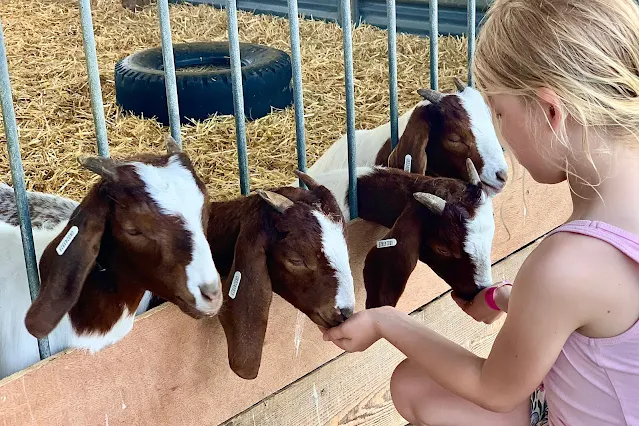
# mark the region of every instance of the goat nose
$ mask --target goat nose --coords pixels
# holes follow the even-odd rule
[[[341,310],[340,308],[341,320],[343,322],[345,321],[353,315],[353,309],[351,308],[342,308]]]
[[[210,303],[215,301],[220,298],[221,293],[218,285],[210,284],[204,284],[199,287],[201,294],[205,301]]]
[[[497,180],[503,183],[506,183],[508,176],[507,172],[502,170],[503,171],[500,171],[496,172],[496,176]]]

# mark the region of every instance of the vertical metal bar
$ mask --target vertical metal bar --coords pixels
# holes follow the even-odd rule
[[[391,140],[391,145],[394,149],[398,142],[398,94],[397,71],[396,35],[396,7],[395,0],[387,0],[388,30],[388,43],[389,55],[388,59],[389,63],[389,83],[390,105]]]
[[[299,21],[297,0],[288,0],[289,13],[289,26],[293,67],[294,99],[296,131],[298,170],[306,172],[306,149],[305,138],[303,94],[302,81],[300,44],[299,33]],[[305,184],[299,179],[299,185],[304,188]]]
[[[430,24],[430,73],[431,89],[438,90],[438,0],[430,0],[429,6]]]
[[[40,284],[28,204],[24,178],[24,173],[21,158],[15,113],[12,101],[12,97],[2,24],[0,21],[0,94],[3,120],[5,131],[11,171],[21,233],[21,236],[31,300],[33,301],[38,295]],[[38,339],[40,358],[44,359],[50,356],[50,351],[48,338]]]
[[[351,19],[350,0],[341,0],[343,21],[343,34],[344,56],[347,124],[348,162],[349,184],[349,198],[350,220],[354,219],[358,217],[357,179],[356,162],[355,127],[354,92],[353,64],[352,41],[352,28]]]
[[[164,72],[166,95],[171,135],[181,147],[180,120],[178,98],[175,67],[170,22],[170,18],[168,0],[158,0],[158,4],[161,35]]]
[[[475,47],[476,16],[476,0],[468,0],[467,13],[467,21],[468,29],[467,27],[468,45],[468,86],[474,86],[473,80],[472,69],[472,63],[474,55]]]
[[[100,82],[94,35],[91,12],[90,0],[80,0],[79,5],[84,46],[84,50],[86,58],[86,65],[89,83],[92,111],[96,133],[98,154],[103,157],[108,157],[109,153],[104,111],[102,94]]]
[[[240,54],[236,0],[227,0],[227,12],[231,71],[234,106],[234,110],[236,129],[236,135],[240,176],[240,187],[242,195],[246,195],[250,192],[248,170],[245,119]]]

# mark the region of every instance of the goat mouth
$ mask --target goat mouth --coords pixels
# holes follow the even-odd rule
[[[197,320],[207,317],[209,317],[213,315],[211,315],[201,311],[195,307],[195,305],[189,303],[180,297],[177,297],[175,303],[184,313],[193,318]]]
[[[485,181],[481,181],[481,182],[483,186],[489,194],[494,195],[498,194],[502,191],[504,187],[502,186],[496,186]]]
[[[336,319],[332,320],[329,320],[324,317],[320,312],[315,313],[311,318],[316,324],[321,326],[324,328],[332,328],[337,326],[341,324],[343,322],[341,321]]]

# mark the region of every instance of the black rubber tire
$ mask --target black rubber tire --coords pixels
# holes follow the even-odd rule
[[[176,71],[176,77],[180,118],[182,124],[189,122],[189,119],[203,120],[214,114],[223,115],[234,115],[234,111],[228,42],[194,42],[173,45]],[[247,119],[254,120],[270,113],[272,108],[283,109],[293,104],[292,77],[292,70],[290,57],[286,52],[266,46],[244,43],[240,43],[240,53],[242,65],[242,72],[244,108]],[[133,54],[119,61],[115,66],[116,103],[126,111],[149,118],[154,117],[165,126],[169,124],[166,92],[164,79],[162,53],[161,48],[151,48]],[[188,70],[191,66],[213,66],[202,70]]]

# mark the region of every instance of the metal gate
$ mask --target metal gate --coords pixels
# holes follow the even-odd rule
[[[37,296],[40,285],[19,144],[17,126],[12,97],[2,25],[0,19],[0,95],[12,177],[18,213],[29,287],[32,300]],[[234,106],[241,195],[250,193],[247,159],[247,150],[237,13],[237,0],[227,0],[226,3]],[[339,4],[343,33],[347,125],[350,217],[357,218],[357,193],[355,165],[355,124],[352,37],[352,18],[351,0],[336,0]],[[96,137],[97,151],[100,156],[109,157],[109,151],[90,5],[90,0],[80,0],[79,5],[87,70]],[[306,157],[300,45],[298,0],[288,0],[288,12],[292,57],[298,169],[306,172]],[[165,80],[171,134],[181,147],[179,108],[169,15],[169,0],[158,0]],[[389,55],[388,59],[389,77],[391,137],[392,147],[396,146],[398,139],[398,112],[396,38],[397,21],[395,0],[386,0]],[[467,0],[468,84],[473,85],[470,63],[474,54],[476,21],[476,0]],[[432,89],[438,90],[438,38],[430,36],[430,82]],[[429,34],[438,35],[438,0],[431,0],[429,9],[430,27]],[[48,338],[38,340],[40,359],[50,357]]]

